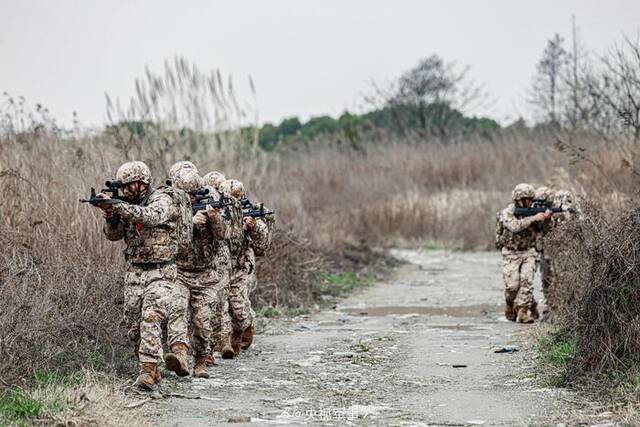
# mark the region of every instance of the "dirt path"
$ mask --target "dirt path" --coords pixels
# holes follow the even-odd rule
[[[393,254],[409,263],[398,268],[389,281],[370,287],[343,301],[335,310],[289,321],[268,321],[251,349],[234,361],[218,360],[209,380],[166,378],[162,389],[187,396],[155,401],[145,405],[147,413],[166,426],[213,425],[230,421],[266,424],[452,425],[548,425],[564,418],[571,396],[565,391],[541,388],[535,384],[531,371],[532,359],[520,332],[530,327],[507,322],[501,314],[502,302],[499,255],[495,253],[422,252],[398,250]],[[514,344],[521,350],[515,353],[496,354],[493,348]]]

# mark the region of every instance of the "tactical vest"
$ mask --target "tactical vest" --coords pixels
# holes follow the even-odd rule
[[[539,234],[534,227],[531,226],[517,233],[513,233],[506,227],[504,225],[502,221],[501,213],[498,213],[496,227],[496,247],[499,249],[506,248],[507,250],[518,251],[528,250],[535,247],[537,239]]]
[[[152,190],[139,206],[148,206],[159,198],[168,195],[172,201],[170,216],[169,220],[164,223],[152,227],[128,221],[124,224],[124,239],[126,246],[124,253],[126,261],[136,264],[158,263],[171,262],[175,261],[178,253],[178,247],[187,244],[191,239],[191,220],[186,222],[185,212],[190,215],[190,205],[186,207],[183,195],[169,187]]]

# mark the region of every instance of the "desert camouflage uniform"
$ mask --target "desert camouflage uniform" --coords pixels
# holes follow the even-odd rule
[[[533,294],[533,283],[536,267],[536,244],[538,233],[532,225],[534,224],[534,217],[517,218],[514,213],[515,205],[511,204],[498,214],[498,228],[496,232],[496,241],[501,243],[503,260],[503,277],[505,288],[505,299],[508,304],[512,304],[529,309],[535,304]]]
[[[169,346],[179,343],[188,345],[187,330],[188,288],[176,282],[177,273],[176,258],[180,241],[179,237],[181,224],[190,217],[190,212],[180,207],[189,205],[187,200],[185,204],[176,203],[175,198],[187,198],[185,194],[169,188],[155,190],[149,187],[148,196],[138,205],[123,203],[113,205],[113,211],[120,219],[116,224],[106,223],[103,231],[109,240],[125,239],[126,247],[124,253],[127,264],[127,270],[125,276],[125,311],[124,316],[129,338],[138,343],[138,355],[141,363],[158,363],[162,356],[161,331],[161,323],[166,320],[168,341]]]
[[[229,313],[231,317],[232,328],[236,331],[243,331],[251,325],[255,314],[254,313],[251,306],[250,296],[257,284],[256,267],[255,255],[261,255],[267,250],[270,243],[270,235],[269,228],[265,220],[261,218],[256,218],[256,227],[251,231],[244,231],[241,245],[237,251],[237,255],[233,257],[233,265],[229,297]]]
[[[214,340],[219,341],[224,336],[230,333],[232,328],[231,311],[231,288],[232,284],[233,270],[235,263],[235,259],[239,256],[244,238],[242,227],[242,209],[237,199],[225,194],[225,196],[230,198],[235,204],[226,208],[225,214],[229,218],[230,230],[227,240],[221,244],[220,251],[220,255],[217,260],[220,269],[226,272],[225,277],[227,286],[222,290],[216,311],[216,315],[214,327]]]
[[[224,279],[225,271],[220,271],[217,264],[219,241],[227,238],[227,225],[222,217],[218,223],[208,221],[204,226],[194,225],[192,243],[186,250],[180,252],[178,258],[178,281],[189,289],[190,295],[191,318],[193,329],[193,348],[195,357],[205,356],[210,353],[210,342],[212,331],[213,310],[217,306],[220,289],[227,285]],[[208,189],[213,193],[213,189]]]
[[[553,305],[553,299],[551,293],[551,287],[554,280],[554,276],[553,261],[548,251],[545,251],[545,244],[546,236],[551,233],[558,223],[561,214],[555,214],[543,222],[535,225],[534,228],[538,230],[538,234],[536,244],[536,250],[538,251],[539,257],[542,291],[545,303],[544,312],[544,317],[548,316],[550,310]],[[546,187],[541,187],[536,190],[535,199],[542,200],[546,202],[551,202],[553,207],[558,207],[553,203],[555,194],[552,190]]]

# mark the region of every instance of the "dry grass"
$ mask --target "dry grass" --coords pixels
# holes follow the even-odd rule
[[[629,174],[621,168],[623,152],[598,141],[587,141],[588,153],[596,162],[569,163],[566,156],[559,154],[552,140],[543,135],[504,136],[494,141],[399,141],[385,140],[364,144],[365,149],[347,149],[327,141],[276,154],[239,152],[234,156],[216,156],[216,149],[200,150],[200,157],[194,160],[203,172],[219,167],[230,177],[243,179],[251,194],[277,210],[278,230],[271,252],[260,264],[260,285],[254,297],[258,305],[299,307],[310,304],[317,295],[313,279],[324,258],[338,259],[354,247],[437,242],[464,249],[486,249],[493,245],[494,213],[508,202],[511,188],[522,180],[548,184],[606,198],[610,182],[621,183],[614,199],[617,203],[631,193],[632,185],[618,178]],[[109,136],[64,135],[53,127],[38,126],[27,132],[0,135],[0,242],[5,250],[0,254],[0,370],[10,382],[29,377],[36,369],[73,370],[90,364],[101,370],[129,370],[131,349],[121,327],[121,243],[107,242],[100,233],[102,221],[95,209],[79,204],[77,199],[112,175],[124,159],[123,152]],[[599,178],[601,162],[611,180],[604,183]],[[151,157],[142,159],[156,166],[162,163]],[[157,179],[164,178],[165,171],[155,168]]]

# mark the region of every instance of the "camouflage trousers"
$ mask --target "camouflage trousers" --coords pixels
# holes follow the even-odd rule
[[[554,311],[554,305],[553,284],[555,277],[555,272],[552,259],[542,253],[540,259],[540,266],[542,290],[543,296],[545,301],[544,314],[546,317],[550,312]]]
[[[230,319],[228,315],[228,301],[230,278],[230,267],[226,264],[218,266],[220,274],[219,286],[217,288],[217,297],[215,303],[212,308],[211,327],[210,344],[212,350],[218,350],[223,337],[231,332],[231,326]]]
[[[231,278],[231,282],[229,292],[229,314],[233,330],[240,331],[244,331],[252,324],[255,314],[251,306],[250,295],[257,285],[257,279],[255,269],[253,267],[249,273],[243,269],[237,271],[233,271]]]
[[[505,289],[504,293],[506,303],[524,307],[528,309],[534,305],[533,284],[536,268],[537,253],[534,248],[523,251],[514,251],[503,248],[502,252],[503,258],[503,278]]]
[[[210,354],[210,344],[212,332],[212,321],[214,314],[214,310],[218,303],[220,288],[225,283],[221,283],[221,274],[214,268],[210,268],[205,270],[197,271],[178,269],[178,282],[185,286],[189,291],[189,307],[191,312],[190,331],[192,338],[194,356],[204,356]]]
[[[156,268],[152,268],[137,264],[130,264],[125,274],[124,301],[124,319],[127,329],[129,338],[137,344],[137,354],[140,362],[158,363],[162,358],[162,322],[167,321],[167,340],[169,346],[178,343],[188,344],[187,323],[189,292],[187,288],[176,281],[177,273],[177,268],[175,264],[167,264]]]

